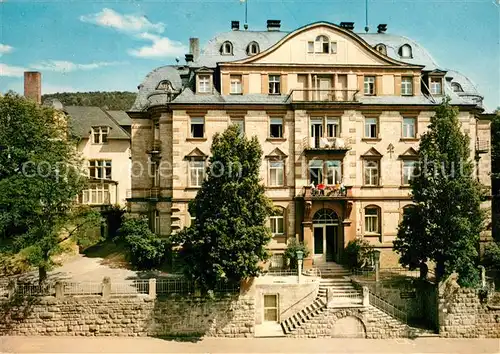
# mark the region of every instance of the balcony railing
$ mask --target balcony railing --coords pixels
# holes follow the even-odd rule
[[[322,189],[317,188],[313,188],[309,186],[304,187],[303,195],[305,199],[326,199],[345,198],[351,196],[351,192],[352,188],[351,186],[343,186],[334,185],[330,186],[326,186]]]
[[[154,140],[151,144],[151,148],[149,149],[149,153],[154,154],[159,154],[161,151],[161,141],[159,140]]]
[[[290,93],[289,97],[293,103],[300,102],[357,102],[356,94],[360,91],[356,90],[340,89],[295,89]]]
[[[351,149],[350,141],[342,138],[334,137],[305,137],[302,142],[303,150],[319,150],[340,151],[347,151]]]

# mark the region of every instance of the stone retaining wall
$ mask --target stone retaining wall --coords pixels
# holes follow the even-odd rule
[[[488,305],[486,298],[481,302],[480,291],[475,289],[461,288],[452,277],[440,286],[439,313],[439,321],[440,325],[439,332],[441,337],[466,338],[500,338],[500,306]]]
[[[70,335],[93,336],[200,336],[249,337],[254,335],[254,298],[242,296],[216,299],[188,298],[154,299],[147,296],[105,299],[101,297],[70,297],[62,299],[48,298],[33,298],[0,303],[0,335]]]

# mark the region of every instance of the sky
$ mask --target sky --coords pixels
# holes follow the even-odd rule
[[[175,57],[183,58],[188,51],[189,37],[200,37],[201,46],[218,33],[230,30],[230,20],[244,21],[245,6],[241,0],[114,0],[0,0],[0,92],[12,90],[22,93],[24,70],[42,71],[42,93],[82,91],[135,91],[148,72],[157,67],[175,63]],[[457,70],[470,78],[485,97],[485,104],[490,111],[500,106],[500,0],[368,0],[369,28],[374,33],[379,23],[388,23],[388,33],[409,36],[427,49],[442,68]],[[309,23],[319,21],[338,23],[345,21],[355,22],[356,31],[363,31],[365,24],[365,0],[247,0],[249,30],[264,30],[268,19],[282,20],[282,29],[290,31]]]

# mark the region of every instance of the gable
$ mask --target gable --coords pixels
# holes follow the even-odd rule
[[[199,148],[194,148],[190,153],[185,156],[186,159],[195,158],[201,158],[206,159],[208,156],[202,152]]]
[[[278,148],[275,148],[271,153],[266,156],[266,158],[277,158],[282,159],[287,157],[287,156],[283,151]]]
[[[296,31],[291,33],[276,44],[267,50],[258,55],[239,61],[239,63],[270,64],[306,64],[329,65],[396,65],[407,66],[407,64],[397,61],[379,53],[358,36],[350,31],[341,28],[332,24],[324,23],[317,23],[301,28]],[[335,42],[336,52],[331,53],[309,53],[308,42],[315,41],[318,36],[327,36],[329,43]]]
[[[399,158],[402,159],[414,159],[418,158],[418,153],[414,148],[410,147],[410,148],[406,150],[403,154],[399,155]]]
[[[376,149],[372,147],[362,155],[361,156],[361,157],[366,158],[380,158],[383,156]]]

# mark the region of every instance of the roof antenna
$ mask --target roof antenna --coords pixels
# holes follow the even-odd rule
[[[244,29],[247,30],[248,30],[248,0],[240,0],[240,3],[244,3],[245,5],[245,18]]]
[[[369,32],[368,19],[368,0],[366,0],[365,3],[366,4],[365,9],[365,24],[366,24],[364,29],[365,29],[366,34],[367,33]]]

